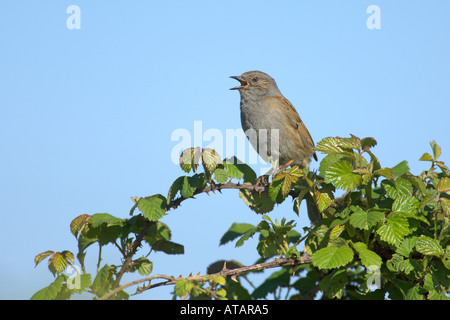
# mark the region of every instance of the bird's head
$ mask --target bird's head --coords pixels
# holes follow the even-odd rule
[[[239,76],[231,76],[230,78],[237,79],[240,83],[240,85],[229,89],[232,90],[238,90],[243,95],[251,94],[259,96],[271,96],[280,94],[279,90],[274,79],[267,74],[263,72],[259,71],[250,71],[246,72]]]

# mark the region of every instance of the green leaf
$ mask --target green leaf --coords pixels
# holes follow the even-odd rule
[[[272,293],[280,287],[287,287],[290,281],[290,277],[288,269],[284,268],[273,273],[259,286],[253,291],[252,296],[253,299],[261,299],[266,297],[270,293]]]
[[[421,289],[422,289],[418,284],[407,291],[406,298],[408,300],[423,300],[423,296],[421,293]]]
[[[428,153],[424,153],[420,158],[419,161],[433,161],[433,157]]]
[[[113,280],[113,269],[109,267],[106,263],[98,272],[93,282],[92,287],[93,292],[99,297],[101,297],[111,290],[114,281]]]
[[[397,211],[405,212],[413,214],[415,214],[420,204],[419,200],[416,198],[412,196],[406,196],[405,195],[397,197],[392,205],[392,209],[394,212]]]
[[[31,300],[52,300],[56,298],[56,297],[63,287],[63,283],[65,279],[65,276],[59,275],[50,285],[36,292],[31,298]]]
[[[393,173],[395,178],[397,178],[408,172],[409,172],[409,168],[408,163],[406,160],[404,160],[392,168]]]
[[[430,142],[430,145],[432,149],[433,153],[434,160],[436,160],[440,157],[441,153],[441,149],[439,145],[437,145],[435,141],[431,141],[433,142]]]
[[[439,192],[444,193],[450,193],[450,178],[446,177],[440,179],[436,187]]]
[[[192,197],[197,188],[193,181],[191,177],[185,176],[183,180],[182,189],[181,187],[180,194],[181,196],[186,199]]]
[[[181,155],[179,160],[180,166],[186,173],[188,173],[192,170],[195,172],[201,160],[202,151],[200,147],[195,147],[197,148],[189,148],[184,150]]]
[[[159,221],[156,222],[152,224],[151,224],[147,234],[144,238],[145,241],[149,243],[150,246],[153,246],[157,241],[164,240],[170,240],[171,238],[171,232],[169,227],[165,224]],[[135,233],[139,233],[142,231],[139,231]]]
[[[373,251],[368,249],[366,244],[365,244],[361,242],[357,242],[353,244],[353,246],[358,253],[359,256],[361,260],[361,263],[367,268],[373,268],[373,266],[380,268],[382,263],[382,259],[381,258],[378,254]]]
[[[158,194],[148,197],[144,198],[140,198],[138,202],[138,207],[145,217],[151,221],[156,221],[160,219],[165,215],[165,211],[167,200],[164,196]]]
[[[167,254],[172,254],[170,255],[179,254],[184,254],[184,246],[180,244],[171,241],[165,240],[161,239],[163,240],[156,241],[152,246],[152,250],[157,251],[161,251]]]
[[[377,145],[377,141],[374,138],[370,137],[366,137],[361,140],[361,146],[363,150],[364,150],[366,147],[371,148]]]
[[[262,220],[257,226],[251,229],[250,229],[242,235],[240,239],[236,242],[235,247],[239,247],[243,245],[245,241],[252,237],[255,233],[260,231],[263,230],[269,230],[270,228],[269,224],[264,220]]]
[[[269,187],[269,195],[273,202],[277,203],[279,204],[283,202],[285,198],[282,193],[282,189],[284,181],[285,180],[276,180],[272,182]]]
[[[350,216],[350,224],[357,228],[362,229],[368,230],[375,225],[384,218],[385,214],[381,211],[375,210],[364,211],[363,210],[352,213]]]
[[[335,163],[340,161],[341,159],[345,157],[345,155],[339,154],[329,154],[320,162],[319,171],[322,177],[323,176],[324,176],[329,167]]]
[[[183,296],[190,292],[193,289],[194,285],[193,283],[186,279],[183,279],[176,282],[174,290],[175,290],[175,294],[178,296]]]
[[[448,215],[450,215],[450,199],[444,198],[440,198],[440,203],[444,212]]]
[[[224,167],[228,174],[231,178],[234,178],[239,180],[243,178],[244,182],[248,182],[252,184],[254,184],[255,183],[257,178],[255,173],[252,168],[235,157],[232,157],[225,159],[223,163]]]
[[[35,256],[35,267],[41,262],[48,257],[53,254],[54,254],[54,251],[50,250],[43,252]]]
[[[329,167],[325,175],[325,183],[334,183],[337,188],[340,188],[346,191],[351,191],[358,187],[361,181],[361,175],[354,173],[350,163],[347,161],[341,161],[335,163]]]
[[[202,150],[202,163],[204,167],[205,171],[214,172],[214,171],[219,164],[222,164],[221,156],[214,150],[212,149],[206,148]]]
[[[228,173],[224,169],[218,168],[214,171],[214,179],[219,183],[226,183],[230,177],[229,177]]]
[[[344,245],[340,247],[333,247],[335,246],[323,248],[313,253],[311,258],[313,265],[321,269],[331,269],[340,267],[345,265],[349,263],[353,260],[353,251],[348,247]]]
[[[404,237],[412,232],[409,227],[407,219],[400,213],[391,213],[387,219],[387,223],[383,224],[379,229],[378,227],[377,233],[380,237],[380,239],[394,245],[401,241]]]
[[[251,209],[257,213],[266,213],[272,211],[274,207],[275,203],[270,197],[267,190],[260,194],[257,192],[248,190],[240,189],[239,195],[243,200]]]
[[[320,212],[322,212],[328,208],[331,204],[333,200],[333,196],[330,190],[324,189],[315,189],[314,193],[315,199],[316,204]]]
[[[316,151],[320,151],[323,153],[332,154],[339,153],[343,153],[344,151],[341,146],[342,138],[338,137],[327,137],[320,141],[317,145],[315,149]]]
[[[122,225],[124,221],[123,219],[118,218],[106,213],[98,213],[93,215],[89,221],[90,225],[95,228],[99,227],[100,225],[105,224],[109,226],[114,225]]]
[[[440,256],[444,254],[444,251],[442,247],[437,240],[434,239],[427,236],[421,235],[423,236],[420,236],[416,243],[416,250],[421,253],[425,255],[429,255]]]
[[[393,178],[394,176],[393,170],[390,168],[381,168],[379,169],[374,171],[374,175],[379,176],[383,176],[389,179]]]
[[[417,237],[415,236],[411,236],[413,237],[407,237],[405,238],[397,245],[396,252],[402,255],[407,258],[408,258],[413,251],[417,241]]]
[[[150,274],[152,272],[153,268],[153,263],[146,258],[144,257],[142,257],[135,262],[138,262],[138,268],[137,268],[140,275],[146,276]]]
[[[49,270],[53,273],[53,275],[61,273],[66,269],[66,268],[70,259],[73,263],[74,257],[72,253],[67,251],[62,251],[64,252],[55,252],[50,258],[48,262],[48,266]]]
[[[220,240],[220,241],[219,245],[223,245],[231,241],[232,241],[238,237],[241,236],[248,231],[256,227],[253,226],[253,225],[245,223],[233,223],[226,233],[224,234]]]
[[[176,196],[178,192],[182,189],[184,182],[184,180],[187,178],[184,176],[180,176],[182,177],[179,177],[174,181],[169,190],[167,198],[167,203],[171,202]]]
[[[383,180],[381,185],[383,186],[386,191],[386,193],[390,198],[394,199],[400,196],[404,195],[411,196],[412,194],[413,188],[411,182],[406,179],[402,177],[399,177],[395,182],[393,181],[387,180]]]
[[[70,225],[70,229],[72,234],[73,234],[77,239],[79,234],[85,235],[88,229],[88,224],[91,218],[91,216],[87,214],[83,214],[73,219]]]
[[[337,299],[341,299],[344,293],[344,289],[349,280],[346,274],[346,269],[337,269],[327,275],[320,281],[319,286],[321,290],[328,298],[332,299],[336,298]]]

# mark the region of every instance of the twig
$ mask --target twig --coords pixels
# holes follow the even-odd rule
[[[231,180],[224,184],[212,184],[196,190],[193,194],[192,198],[196,195],[203,193],[209,194],[209,192],[220,191],[223,189],[232,189],[249,190],[259,192],[263,192],[268,190],[269,186],[254,185],[250,183],[232,183]],[[123,275],[128,269],[133,257],[141,243],[144,237],[148,233],[150,226],[155,222],[148,221],[144,227],[143,231],[138,235],[135,240],[130,246],[125,257],[125,261],[118,273],[117,272],[116,280],[113,287],[113,291],[119,288],[120,282]],[[172,209],[176,209],[184,200],[189,199],[181,196],[173,200],[168,203],[165,210],[168,211]]]
[[[249,272],[254,271],[278,267],[289,266],[298,266],[302,264],[307,264],[311,262],[311,257],[305,253],[300,258],[300,260],[289,259],[283,258],[268,262],[232,269],[228,269],[225,267],[219,272],[209,275],[191,275],[185,278],[181,277],[176,278],[172,276],[162,275],[160,274],[140,279],[115,288],[100,298],[100,300],[107,300],[116,293],[131,286],[137,285],[141,283],[158,279],[166,279],[166,281],[154,284],[150,284],[144,287],[138,288],[137,293],[141,293],[145,291],[156,287],[175,284],[178,281],[185,279],[193,281],[205,281],[211,277],[218,276],[231,277],[231,279],[236,281],[236,277]]]

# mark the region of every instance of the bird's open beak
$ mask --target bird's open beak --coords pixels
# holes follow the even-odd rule
[[[247,89],[249,85],[249,83],[241,78],[240,76],[231,76],[229,77],[239,81],[241,85],[229,89],[232,90]]]

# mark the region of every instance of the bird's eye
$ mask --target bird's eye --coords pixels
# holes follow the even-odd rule
[[[257,82],[258,81],[258,77],[254,77],[252,80],[252,81]]]

